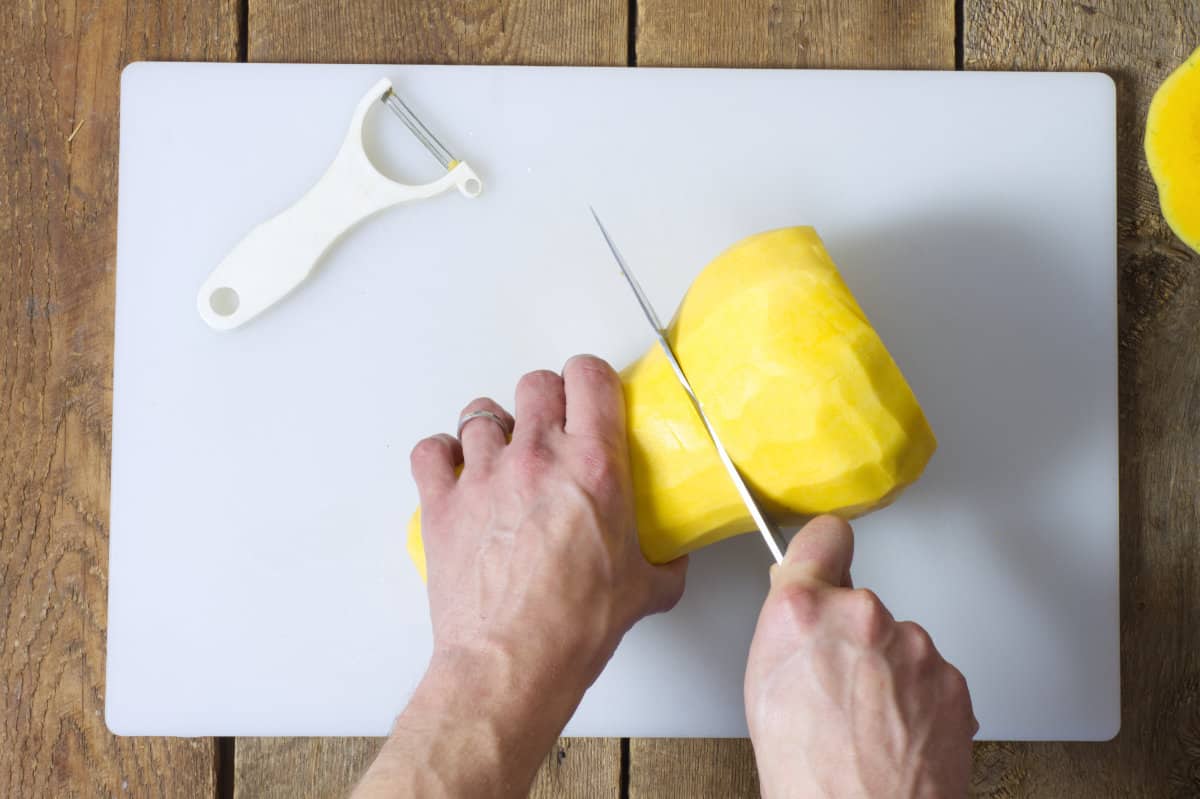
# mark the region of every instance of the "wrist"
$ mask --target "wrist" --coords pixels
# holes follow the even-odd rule
[[[404,711],[398,717],[380,758],[389,761],[396,785],[407,785],[407,795],[453,795],[524,796],[540,764],[587,689],[572,680],[555,680],[525,668],[521,662],[501,650],[440,649],[436,652],[425,675]]]
[[[590,671],[585,665],[559,659],[525,644],[504,645],[490,642],[469,646],[436,646],[425,674],[406,710],[454,717],[460,715],[475,717],[483,713],[495,716],[498,722],[507,724],[520,723],[527,727],[532,720],[541,719],[557,723],[558,730],[566,723],[591,682]]]

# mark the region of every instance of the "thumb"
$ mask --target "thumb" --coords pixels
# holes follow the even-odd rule
[[[772,570],[772,584],[787,582],[817,583],[825,586],[836,587],[849,585],[849,574],[854,548],[853,531],[849,524],[841,518],[826,515],[813,519],[796,534],[790,543],[783,562]]]

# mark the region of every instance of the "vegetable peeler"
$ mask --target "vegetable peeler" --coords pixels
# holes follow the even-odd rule
[[[229,330],[248,322],[282,299],[308,276],[327,249],[345,233],[367,217],[398,204],[432,197],[456,187],[463,196],[474,199],[482,192],[482,182],[468,164],[455,158],[398,96],[387,78],[376,82],[357,104],[345,139],[331,164],[317,183],[292,206],[252,229],[225,257],[203,283],[197,295],[197,309],[202,319],[215,330]],[[364,119],[377,101],[382,103],[400,118],[411,132],[447,171],[440,179],[421,185],[402,184],[382,174],[369,159],[363,144]]]

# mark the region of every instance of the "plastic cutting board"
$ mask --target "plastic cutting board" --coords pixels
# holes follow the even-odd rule
[[[1114,87],[1104,75],[375,66],[134,64],[122,80],[106,719],[116,733],[160,735],[383,735],[421,674],[431,644],[423,586],[404,553],[404,527],[417,498],[408,474],[409,447],[423,435],[453,429],[460,407],[480,393],[508,402],[519,374],[589,350],[624,366],[652,343],[586,209],[594,203],[664,316],[707,260],[741,236],[782,225],[813,224],[921,400],[941,445],[923,480],[891,507],[859,522],[855,581],[876,590],[898,617],[919,620],[969,680],[983,739],[1109,739],[1119,727]],[[385,75],[429,126],[484,178],[484,195],[473,201],[454,193],[380,214],[341,241],[307,283],[264,316],[233,332],[214,333],[195,314],[194,295],[207,274],[250,227],[289,205],[321,175],[339,145],[358,97]],[[744,658],[767,582],[768,553],[756,537],[743,536],[695,554],[682,605],[632,631],[569,725],[567,734],[611,736],[738,736],[746,733],[741,701]],[[382,107],[367,121],[371,152],[391,173],[424,183],[439,169]]]

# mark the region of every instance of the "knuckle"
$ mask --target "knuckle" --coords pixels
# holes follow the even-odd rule
[[[938,656],[936,648],[929,633],[917,623],[911,622],[904,622],[900,625],[901,633],[904,637],[909,649],[918,661],[928,661]]]
[[[603,442],[593,439],[584,439],[579,445],[577,455],[585,485],[594,491],[602,493],[614,491],[620,486],[622,479],[621,465],[612,449]]]
[[[819,589],[800,583],[786,583],[776,588],[772,593],[775,606],[796,626],[801,629],[806,629],[815,626],[819,617],[819,606],[820,602]]]
[[[555,458],[552,450],[542,442],[534,440],[530,442],[515,452],[514,464],[516,475],[519,485],[526,487],[534,486],[540,484],[553,467]]]
[[[945,686],[948,695],[955,701],[961,701],[965,699],[969,699],[969,688],[965,677],[960,670],[947,662],[943,673]]]
[[[864,644],[873,645],[880,643],[884,640],[889,625],[889,615],[882,602],[875,593],[867,589],[854,589],[846,598],[849,621],[848,628],[851,634]]]

